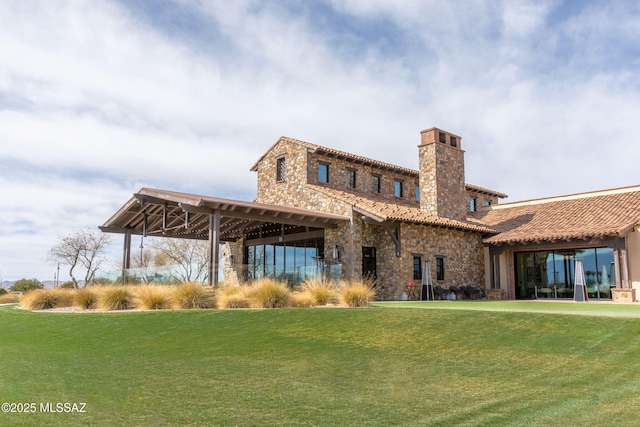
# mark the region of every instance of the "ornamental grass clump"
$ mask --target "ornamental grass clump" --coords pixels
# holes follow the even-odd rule
[[[125,310],[133,308],[133,296],[130,288],[122,286],[105,286],[100,289],[97,305],[100,309],[108,311]]]
[[[315,299],[312,295],[307,292],[301,291],[295,291],[290,294],[290,299],[289,304],[293,307],[312,307],[317,305]]]
[[[243,286],[223,285],[216,290],[216,304],[219,309],[232,308],[250,308],[250,303],[248,296],[249,286],[245,285]]]
[[[173,288],[172,298],[173,306],[180,309],[194,309],[215,308],[215,299],[213,291],[209,288],[199,283],[192,282],[188,282]]]
[[[92,287],[85,288],[79,289],[74,293],[73,298],[73,305],[81,308],[87,310],[96,308],[98,300],[98,294]]]
[[[253,284],[249,289],[247,296],[250,302],[251,307],[256,308],[279,308],[288,306],[291,292],[286,282],[283,282],[276,279],[268,278],[262,278]]]
[[[49,289],[45,290],[33,290],[26,293],[20,300],[20,306],[30,310],[45,310],[60,307],[68,307],[72,305],[73,298],[72,293],[73,291],[62,289]]]
[[[313,300],[313,305],[326,305],[336,301],[337,291],[336,283],[331,280],[324,279],[320,277],[316,277],[305,280],[300,286],[299,289],[300,294],[305,294]]]
[[[376,298],[375,283],[373,279],[356,279],[354,280],[346,281],[342,281],[339,287],[339,299],[341,303],[350,307],[366,307]]]
[[[172,289],[166,286],[154,285],[142,285],[134,288],[133,293],[134,295],[133,300],[136,307],[143,310],[153,310],[170,308],[172,304]]]
[[[0,304],[5,304],[18,303],[20,299],[20,295],[8,293],[6,294],[0,295]]]

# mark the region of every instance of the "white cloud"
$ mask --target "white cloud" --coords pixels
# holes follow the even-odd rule
[[[510,193],[513,200],[639,183],[633,162],[640,155],[634,118],[640,114],[637,41],[640,27],[639,8],[626,2],[604,2],[580,7],[555,1],[476,2],[359,0],[296,3],[241,1],[176,1],[168,11],[153,3],[69,2],[63,0],[48,2],[0,2],[0,169],[0,194],[7,203],[0,223],[2,244],[16,250],[0,249],[0,270],[5,278],[50,274],[50,266],[33,266],[30,254],[45,254],[60,233],[100,225],[142,185],[249,200],[255,193],[255,175],[247,169],[281,134],[415,168],[420,130],[434,125],[463,136],[468,182]]]

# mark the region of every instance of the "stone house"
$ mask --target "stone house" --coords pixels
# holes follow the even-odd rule
[[[250,168],[257,173],[257,199],[247,202],[143,188],[100,228],[104,231],[126,234],[123,266],[127,266],[131,234],[206,239],[210,240],[210,260],[224,259],[224,263],[210,262],[210,283],[215,284],[222,270],[226,282],[248,280],[267,275],[287,278],[293,284],[321,271],[346,278],[375,277],[379,299],[398,300],[407,290],[408,281],[420,287],[424,266],[428,266],[433,285],[448,289],[472,286],[494,298],[567,298],[575,282],[574,259],[583,259],[591,297],[611,298],[611,288],[629,290],[627,298],[634,299],[630,291],[640,286],[640,232],[640,187],[513,203],[498,203],[507,195],[465,182],[464,153],[460,136],[435,128],[422,131],[417,153],[419,169],[415,170],[286,137],[279,138]],[[228,244],[222,258],[219,253],[219,241]]]
[[[435,128],[422,131],[418,155],[420,167],[418,171],[285,137],[281,138],[250,168],[257,173],[258,189],[256,202],[273,205],[288,206],[342,215],[350,219],[334,229],[324,231],[324,259],[328,264],[341,264],[343,277],[376,276],[379,297],[385,299],[400,299],[409,281],[420,285],[424,261],[431,261],[433,283],[444,287],[473,285],[484,289],[484,265],[483,236],[493,231],[477,221],[467,219],[469,212],[480,205],[496,204],[505,194],[464,183],[464,154],[460,137]]]

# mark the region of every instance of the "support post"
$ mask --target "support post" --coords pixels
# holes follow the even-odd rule
[[[211,214],[209,216],[209,247],[208,284],[213,287],[218,286],[218,274],[219,266],[218,262],[219,256],[220,228],[220,210],[216,210]]]
[[[621,288],[622,286],[621,282],[620,265],[620,249],[615,249],[614,252],[614,260],[615,282],[615,287],[617,288]]]
[[[627,251],[626,248],[621,250],[621,258],[622,288],[630,288],[629,278],[628,267]]]
[[[130,268],[131,250],[131,240],[132,234],[130,229],[127,229],[124,235],[123,261],[122,264],[122,278],[123,284],[127,285],[127,273]]]

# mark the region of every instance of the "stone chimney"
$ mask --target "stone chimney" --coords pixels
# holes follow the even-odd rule
[[[468,210],[468,202],[465,189],[464,152],[461,148],[461,137],[436,128],[432,128],[421,131],[421,143],[419,147],[419,173],[420,201],[421,209],[438,216],[459,220],[466,217]]]

